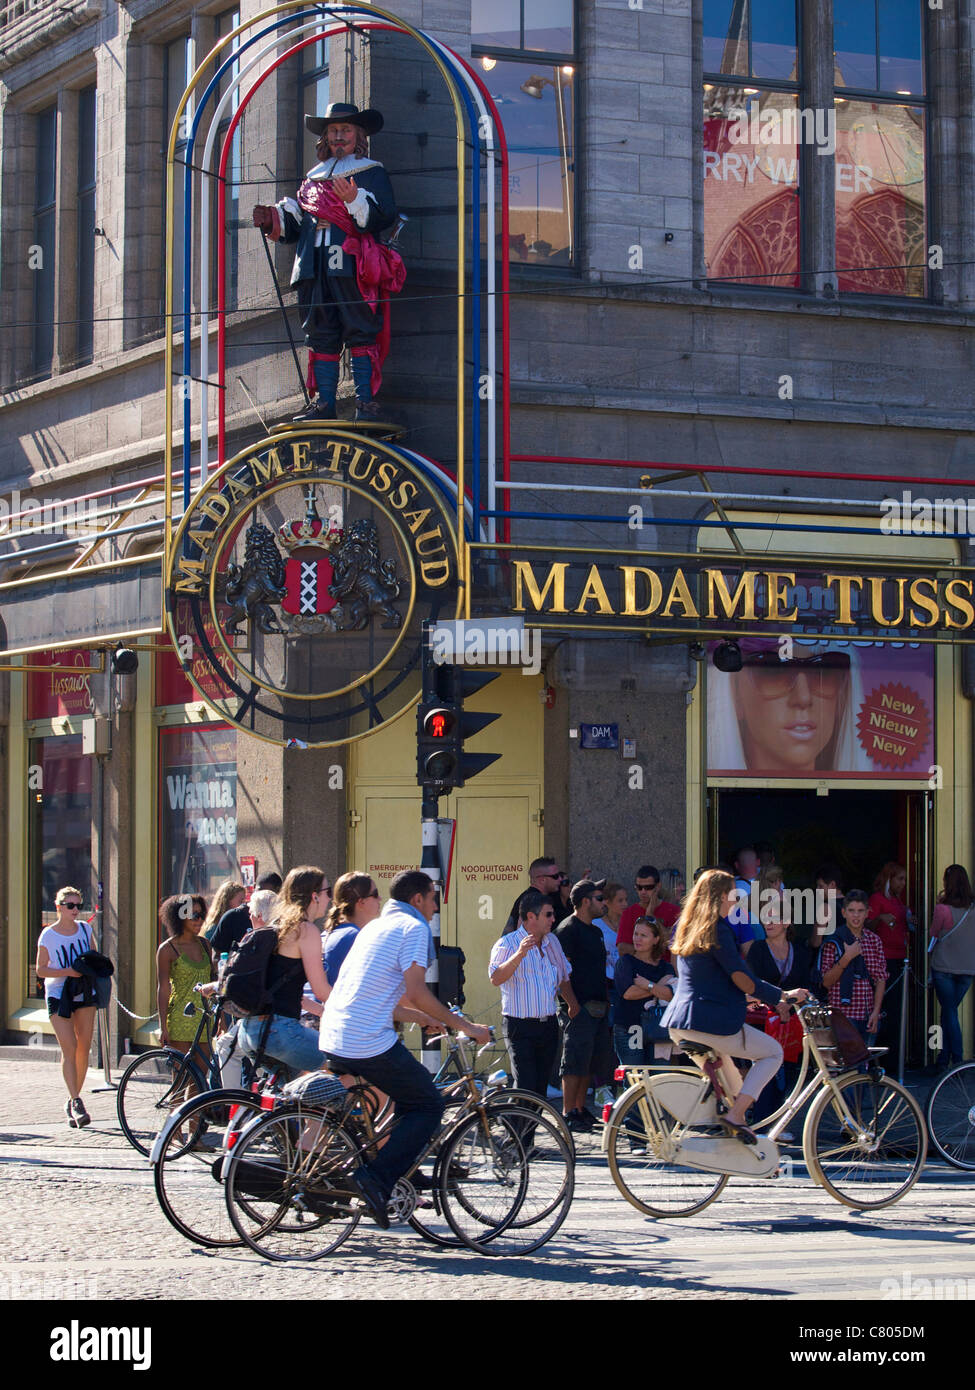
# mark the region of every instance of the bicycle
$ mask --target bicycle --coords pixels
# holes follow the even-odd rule
[[[437,1245],[457,1243],[482,1253],[529,1253],[551,1238],[566,1219],[574,1191],[573,1160],[557,1126],[538,1105],[528,1110],[480,1094],[473,1063],[461,1038],[449,1043],[468,1093],[392,1190],[388,1209],[392,1221],[406,1224]],[[378,1145],[396,1122],[395,1115],[375,1125],[364,1108],[353,1115],[354,1099],[328,1109],[291,1102],[250,1123],[237,1141],[226,1168],[225,1195],[230,1221],[240,1237],[259,1255],[280,1262],[317,1260],[333,1252],[351,1235],[362,1215],[349,1174],[375,1156]],[[420,1206],[415,1178],[422,1162],[434,1158],[430,1188],[431,1212]],[[442,1232],[444,1219],[453,1237]]]
[[[305,1084],[306,1078],[284,1083],[282,1077],[288,1074],[285,1068],[267,1073],[259,1085],[255,1080],[250,1089],[235,1088],[214,1090],[190,1097],[169,1116],[155,1140],[150,1157],[157,1199],[169,1223],[186,1238],[207,1248],[238,1246],[244,1243],[231,1226],[222,1189],[223,1172],[228,1156],[247,1124],[290,1096]],[[369,1104],[370,1093],[361,1096],[360,1104]],[[344,1097],[344,1090],[336,1079],[333,1083]]]
[[[800,1071],[791,1095],[763,1123],[763,1132],[753,1146],[719,1131],[724,1098],[716,1073],[719,1056],[702,1044],[684,1040],[682,1049],[697,1059],[697,1066],[671,1069],[628,1068],[629,1089],[616,1101],[604,1129],[603,1146],[616,1187],[637,1210],[654,1217],[685,1217],[702,1211],[721,1194],[730,1177],[774,1178],[781,1162],[776,1138],[815,1095],[803,1128],[802,1149],[809,1175],[838,1202],[863,1210],[877,1210],[901,1199],[917,1181],[927,1154],[927,1135],[920,1107],[903,1085],[885,1076],[877,1060],[886,1048],[871,1048],[866,1072],[843,1063],[826,1007],[811,1002],[796,1009],[804,1030]],[[812,1062],[817,1074],[809,1081],[805,1080]]]
[[[193,1043],[185,1054],[172,1047],[163,1046],[145,1051],[129,1065],[120,1080],[116,1096],[117,1115],[124,1135],[137,1151],[148,1156],[161,1125],[172,1110],[174,1098],[184,1094],[198,1094],[219,1088],[221,1084],[219,1062],[211,1045],[220,1006],[215,996],[202,996],[202,1005],[189,1004],[183,1013],[199,1012],[200,1016]],[[200,1044],[205,1034],[207,1049]]]
[[[948,1071],[936,1081],[926,1100],[925,1117],[931,1143],[942,1158],[952,1166],[969,1171],[975,1170],[975,1062],[963,1062]]]

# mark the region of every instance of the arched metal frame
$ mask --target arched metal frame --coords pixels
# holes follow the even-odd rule
[[[308,6],[307,0],[289,0],[239,25],[215,44],[193,75],[176,108],[167,153],[165,392],[165,546],[168,568],[172,550],[173,458],[174,279],[176,246],[174,207],[177,138],[189,107],[193,115],[185,148],[183,230],[182,378],[187,384],[192,378],[192,246],[194,173],[199,175],[202,253],[200,259],[200,483],[205,483],[209,462],[210,401],[209,384],[209,296],[210,178],[217,177],[216,229],[225,224],[226,171],[235,131],[252,97],[271,73],[306,47],[347,30],[399,32],[412,37],[432,58],[445,81],[455,112],[457,152],[457,478],[449,481],[444,469],[408,452],[441,489],[454,493],[461,576],[467,575],[466,539],[494,539],[497,498],[497,303],[495,245],[496,213],[496,163],[501,170],[501,331],[502,480],[510,478],[509,369],[508,157],[503,127],[493,99],[472,66],[437,40],[373,5]],[[481,239],[480,226],[482,145],[484,154],[487,215],[487,442],[487,526],[482,528],[480,499],[481,431]],[[465,412],[468,399],[464,349],[467,248],[465,195],[467,141],[477,153],[471,168],[472,209],[470,230],[473,362],[470,399],[472,408],[470,485],[467,478]],[[217,246],[217,465],[225,458],[226,247],[221,234]],[[183,511],[190,503],[192,466],[192,400],[188,388],[182,394]],[[284,40],[293,41],[251,84],[238,102],[222,139],[216,175],[210,168],[219,125],[249,76]],[[226,77],[230,78],[210,117],[201,162],[195,166],[194,151],[207,105]],[[193,111],[190,102],[209,66],[220,63]],[[465,585],[464,612],[469,611],[469,594]]]

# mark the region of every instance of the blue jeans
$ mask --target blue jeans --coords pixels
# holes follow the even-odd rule
[[[931,975],[936,995],[940,1006],[943,1035],[942,1057],[947,1057],[960,1062],[963,1058],[963,1045],[960,1021],[958,1017],[958,1010],[972,983],[972,975],[953,974],[932,970]]]
[[[641,1024],[634,1025],[633,1037],[639,1035],[641,1039],[640,1045],[636,1047],[631,1046],[631,1029],[618,1024],[613,1027],[613,1041],[615,1051],[621,1065],[626,1067],[652,1065],[654,1061],[654,1053],[653,1042],[644,1042]]]
[[[399,1178],[408,1171],[426,1146],[439,1125],[445,1106],[429,1072],[406,1048],[402,1042],[397,1041],[389,1050],[372,1058],[356,1059],[330,1055],[328,1062],[330,1068],[340,1074],[350,1073],[363,1078],[390,1096],[395,1102],[395,1121],[388,1140],[373,1162],[365,1166],[368,1173],[381,1187],[388,1197]]]
[[[299,1071],[315,1071],[325,1069],[326,1059],[318,1044],[318,1032],[302,1025],[298,1019],[273,1014],[264,1049],[266,1056]],[[264,1017],[246,1017],[241,1022],[238,1037],[244,1052],[252,1056],[257,1053],[266,1021]]]

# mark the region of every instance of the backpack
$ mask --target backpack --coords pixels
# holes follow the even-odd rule
[[[224,1007],[231,1013],[240,1016],[273,1013],[273,999],[278,989],[302,967],[300,959],[294,962],[294,970],[283,975],[273,989],[268,989],[267,976],[269,963],[277,948],[278,940],[276,929],[267,926],[248,931],[230,957],[223,971],[218,990],[218,994]]]

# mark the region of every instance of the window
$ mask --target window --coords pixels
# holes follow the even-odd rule
[[[305,126],[305,114],[323,116],[330,102],[328,47],[329,39],[323,39],[302,49],[301,91],[298,111],[297,156],[299,179],[318,162],[316,152],[317,138]]]
[[[95,203],[96,169],[96,88],[93,84],[78,93],[78,174],[77,199],[77,315],[76,360],[78,364],[90,362],[93,355],[94,311]]]
[[[30,765],[41,769],[40,784],[36,790],[29,790],[28,843],[29,869],[28,905],[29,927],[28,936],[30,979],[24,983],[30,992],[39,933],[56,918],[54,900],[58,889],[66,885],[77,887],[83,895],[85,909],[80,915],[87,922],[95,905],[90,898],[94,879],[91,857],[92,800],[91,789],[92,758],[84,754],[80,735],[43,737],[29,742]],[[44,994],[42,982],[37,993]]]
[[[472,0],[472,46],[478,68],[501,113],[509,148],[510,250],[514,262],[568,266],[575,263],[575,89],[576,69],[573,0]]]
[[[837,288],[840,292],[922,297],[926,294],[926,104],[924,78],[922,0],[833,0],[833,53],[802,52],[797,6],[777,0],[703,0],[704,118],[703,127],[705,263],[709,280],[781,288],[799,288],[807,274],[830,267],[808,264],[802,243],[800,215],[803,171],[810,175],[812,154],[826,159],[835,187],[835,227],[819,224],[819,234],[833,237]],[[807,68],[834,64],[834,99],[817,110],[804,100],[803,59]],[[810,206],[807,218],[825,218],[828,214]]]
[[[239,208],[241,169],[241,126],[237,125],[234,134],[227,166],[226,217],[224,232],[226,244],[226,306],[231,309],[237,307],[239,270]],[[219,151],[239,104],[239,92],[235,92],[223,114],[217,135],[214,159],[219,158]],[[216,39],[224,38],[240,25],[240,10],[234,9],[221,14],[216,21]],[[230,84],[239,74],[239,65],[236,61],[226,72],[220,84],[218,100],[224,96]],[[213,288],[212,301],[216,304],[216,238],[214,238],[213,263],[211,282]],[[232,47],[222,50],[217,61],[219,67],[237,46],[236,39]],[[216,184],[211,190],[214,214],[216,207]]]
[[[919,0],[834,0],[836,151],[836,260],[839,291],[922,297],[926,295],[926,118],[922,11]]]
[[[166,101],[164,116],[163,147],[167,151],[174,118],[181,98],[192,77],[195,65],[193,58],[193,41],[188,34],[166,44],[164,51],[164,78]],[[188,138],[194,114],[192,95],[183,111],[175,151],[174,222],[176,247],[181,247],[183,234],[185,161]],[[174,317],[173,326],[175,332],[182,332],[183,256],[178,253],[174,257],[173,310]],[[165,262],[162,267],[162,281],[160,302],[164,310],[166,269]]]
[[[55,255],[56,233],[57,147],[57,106],[53,105],[37,115],[37,152],[31,268],[33,272],[33,341],[32,364],[34,374],[40,376],[49,375],[53,365],[56,292],[56,266]]]
[[[703,0],[704,55],[704,239],[707,274],[710,280],[793,289],[800,284],[800,175],[798,114],[799,64],[796,6],[769,0]]]
[[[236,731],[223,726],[195,727],[160,731],[160,752],[162,853],[160,857],[158,891],[160,900],[175,893],[199,893],[209,898],[221,881],[238,875],[236,803],[237,772],[236,755]]]

